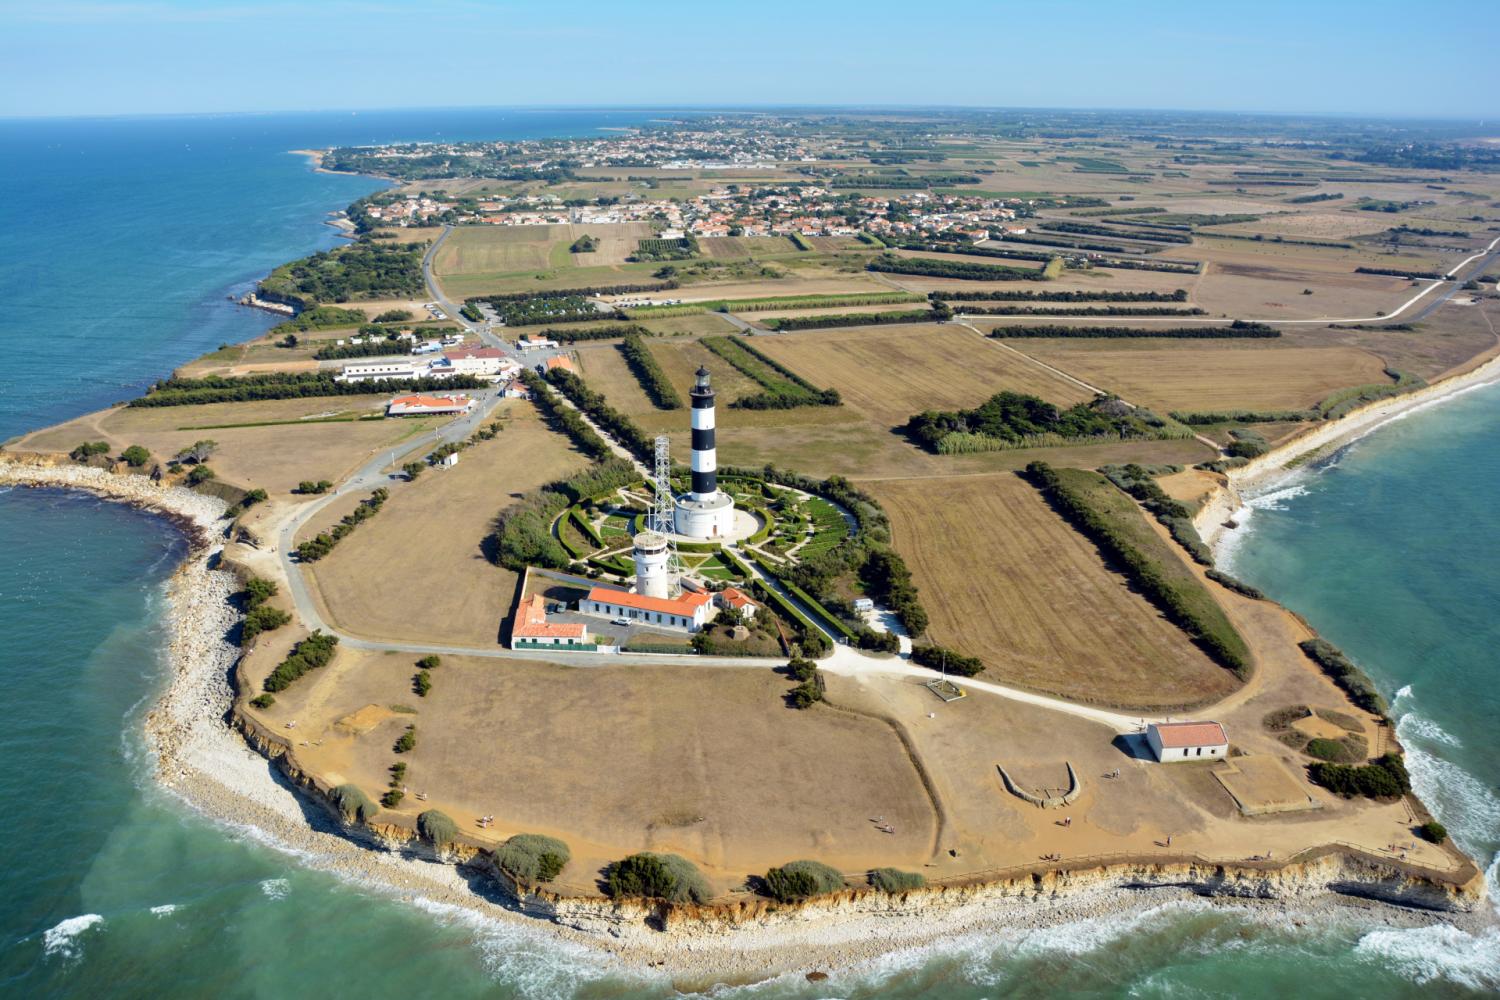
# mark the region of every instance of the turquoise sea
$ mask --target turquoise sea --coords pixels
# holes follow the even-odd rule
[[[312,869],[253,830],[227,829],[191,812],[151,783],[139,723],[163,683],[162,584],[184,549],[171,527],[148,515],[61,491],[0,492],[0,798],[6,805],[0,878],[0,995],[20,997],[232,997],[375,996],[648,998],[673,995],[666,980],[604,973],[585,954],[532,932],[390,897]],[[336,242],[323,217],[379,183],[316,173],[287,150],[334,143],[574,134],[657,118],[654,112],[505,110],[0,122],[0,169],[9,182],[0,212],[0,344],[0,439],[125,398],[192,355],[261,332],[273,319],[226,302],[274,264]],[[1500,389],[1485,390],[1399,421],[1255,502],[1232,568],[1299,611],[1361,662],[1393,697],[1420,790],[1465,848],[1492,866],[1500,843],[1500,622],[1500,510]],[[715,992],[726,997],[1241,996],[1245,997],[1492,996],[1500,987],[1500,936],[1382,928],[1361,911],[1299,927],[1265,915],[1190,902],[1037,932],[954,940],[940,948],[903,953],[821,985],[793,979]]]

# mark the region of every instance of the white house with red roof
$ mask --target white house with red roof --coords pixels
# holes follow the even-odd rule
[[[759,609],[759,604],[738,588],[728,587],[716,594],[716,601],[720,607],[736,611],[742,614],[745,619],[753,619]]]
[[[454,414],[468,413],[475,406],[476,400],[466,395],[431,395],[415,394],[395,398],[387,405],[387,416],[402,416]]]
[[[632,623],[658,628],[697,632],[711,620],[715,611],[713,595],[684,590],[678,597],[666,598],[651,597],[642,594],[596,586],[579,603],[579,613],[614,619],[618,618],[629,619]]]
[[[511,636],[511,648],[563,647],[593,651],[596,645],[591,642],[585,625],[581,623],[555,623],[547,621],[545,597],[537,593],[524,600],[519,607]]]
[[[1228,740],[1222,725],[1216,722],[1167,722],[1150,724],[1147,729],[1147,741],[1158,761],[1165,763],[1198,760],[1221,759],[1227,756]]]

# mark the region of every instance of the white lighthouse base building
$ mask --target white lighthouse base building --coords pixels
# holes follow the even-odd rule
[[[691,494],[686,494],[676,500],[674,523],[676,533],[694,539],[731,539],[737,536],[736,511],[732,497],[722,492],[717,492],[701,498]]]

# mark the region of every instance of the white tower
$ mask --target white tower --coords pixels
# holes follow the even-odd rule
[[[692,449],[690,462],[691,486],[690,492],[677,499],[675,524],[679,534],[697,538],[717,538],[729,535],[733,531],[734,513],[733,498],[718,490],[715,431],[715,394],[710,381],[710,373],[705,366],[696,372],[697,381],[690,394],[691,406]]]
[[[636,572],[636,592],[645,596],[665,599],[671,596],[672,582],[669,570],[669,538],[656,531],[643,531],[634,537],[634,560]]]

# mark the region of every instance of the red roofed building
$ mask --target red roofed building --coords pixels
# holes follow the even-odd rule
[[[568,356],[557,355],[547,359],[545,363],[546,369],[549,371],[560,369],[576,373],[577,369],[572,360]]]
[[[717,601],[721,607],[731,609],[739,612],[747,619],[753,618],[759,609],[759,604],[738,588],[729,587],[717,594]]]
[[[595,649],[595,645],[589,641],[586,625],[579,623],[548,623],[546,615],[546,603],[543,595],[537,594],[522,601],[517,613],[517,619],[512,629],[511,640],[512,648],[567,647],[591,650]]]
[[[433,396],[417,394],[394,398],[388,405],[387,416],[396,416],[446,414],[466,413],[474,407],[476,400],[465,395],[443,396]]]
[[[1147,740],[1159,762],[1178,762],[1186,760],[1220,759],[1227,756],[1228,740],[1222,725],[1216,722],[1169,722],[1149,724],[1147,731]]]
[[[714,608],[712,595],[685,591],[675,598],[658,598],[630,592],[595,586],[579,604],[580,613],[610,618],[624,618],[638,624],[697,632],[711,619]]]

